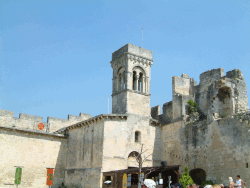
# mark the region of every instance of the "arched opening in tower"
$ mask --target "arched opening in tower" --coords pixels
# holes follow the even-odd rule
[[[136,75],[136,71],[133,71],[133,90],[137,90],[136,85],[137,85],[136,82],[137,82]]]
[[[219,103],[219,116],[222,117],[233,114],[234,113],[234,109],[233,100],[231,96],[231,89],[228,87],[223,87],[219,89],[218,92],[217,96],[219,100],[218,99]]]
[[[141,73],[139,74],[138,87],[138,91],[141,91],[142,93],[143,89],[143,73]]]

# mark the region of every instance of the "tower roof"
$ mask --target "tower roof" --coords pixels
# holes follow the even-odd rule
[[[150,50],[145,49],[135,45],[129,43],[125,45],[116,51],[112,53],[112,61],[117,58],[121,56],[126,53],[128,53],[140,56],[148,59],[152,59],[152,54],[154,53]]]

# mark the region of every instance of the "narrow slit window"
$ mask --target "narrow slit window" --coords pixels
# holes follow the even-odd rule
[[[141,133],[138,131],[136,131],[135,134],[135,142],[138,142],[138,144],[141,140]]]

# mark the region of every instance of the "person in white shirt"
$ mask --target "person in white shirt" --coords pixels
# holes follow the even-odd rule
[[[236,186],[237,184],[238,188],[244,188],[245,186],[244,187],[244,182],[240,179],[240,175],[237,175]]]

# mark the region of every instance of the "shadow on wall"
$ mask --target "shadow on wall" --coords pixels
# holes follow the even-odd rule
[[[57,188],[59,187],[63,188],[65,187],[61,185],[65,185],[65,178],[66,160],[67,146],[67,142],[66,140],[63,142],[61,142],[60,148],[59,150],[57,159],[54,171],[54,178],[52,188]]]
[[[155,134],[154,147],[152,157],[153,162],[153,166],[160,166],[161,164],[161,128],[160,126],[156,126]]]

